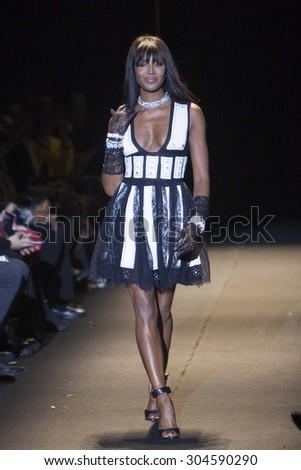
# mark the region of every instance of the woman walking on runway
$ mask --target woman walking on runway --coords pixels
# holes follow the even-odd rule
[[[209,183],[208,154],[205,133],[205,120],[201,109],[188,89],[181,80],[168,47],[158,36],[140,36],[131,45],[127,58],[124,91],[124,105],[120,106],[110,119],[102,175],[103,186],[110,199],[91,261],[91,278],[95,280],[106,279],[115,285],[123,284],[127,287],[132,301],[135,315],[135,330],[138,349],[150,383],[150,396],[145,412],[145,419],[153,421],[159,420],[159,431],[161,439],[177,439],[180,435],[173,404],[170,396],[171,390],[166,385],[166,371],[173,327],[171,311],[176,285],[200,285],[211,280],[206,246],[202,236],[209,209]],[[193,195],[184,181],[185,169],[190,158],[193,174]]]

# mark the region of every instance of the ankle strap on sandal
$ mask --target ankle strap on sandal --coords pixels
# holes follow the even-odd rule
[[[155,398],[164,393],[171,393],[171,391],[170,387],[166,386],[164,387],[162,387],[157,389],[153,391],[152,390],[151,397],[154,398]]]
[[[150,398],[154,398],[152,396],[152,385],[150,381],[148,384],[148,392],[150,396]],[[167,371],[164,376],[165,378],[165,382],[166,384],[169,376],[168,372]]]

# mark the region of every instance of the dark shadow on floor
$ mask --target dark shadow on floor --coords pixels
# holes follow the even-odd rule
[[[142,432],[129,434],[117,434],[103,435],[100,437],[96,437],[96,449],[111,449],[149,450],[174,450],[211,449],[221,448],[222,443],[218,436],[202,433],[195,431],[183,431],[180,438],[173,441],[159,439],[158,426],[155,422],[147,434],[144,436]]]
[[[297,412],[295,411],[291,413],[291,418],[296,427],[301,431],[301,412]]]

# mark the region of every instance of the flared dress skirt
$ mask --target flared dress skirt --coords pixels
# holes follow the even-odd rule
[[[177,257],[176,244],[181,230],[189,218],[192,199],[191,191],[183,180],[160,181],[145,179],[124,178],[121,184],[107,206],[106,211],[96,242],[91,262],[90,277],[97,282],[104,279],[115,285],[128,285],[137,284],[142,290],[148,290],[154,287],[161,291],[171,288],[176,284],[191,285],[199,285],[210,281],[210,274],[209,263],[205,241],[200,241],[193,253],[180,258]]]

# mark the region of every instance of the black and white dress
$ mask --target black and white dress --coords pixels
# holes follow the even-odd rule
[[[189,156],[189,145],[188,141],[189,129],[190,105],[185,103],[179,103],[172,100],[167,139],[159,151],[149,152],[140,147],[135,138],[134,121],[130,124],[124,135],[123,141],[125,170],[123,181],[109,202],[95,246],[91,262],[90,277],[95,280],[105,279],[116,285],[122,284],[126,285],[137,284],[145,291],[154,287],[162,291],[177,284],[190,285],[200,285],[211,280],[208,256],[205,242],[201,243],[193,253],[182,258],[178,258],[175,249],[177,237],[190,215],[192,193],[184,181],[185,170]]]

